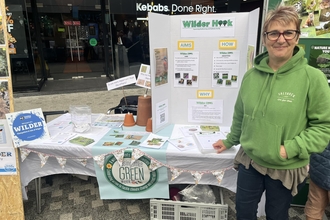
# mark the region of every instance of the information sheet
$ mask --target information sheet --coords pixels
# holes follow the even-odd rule
[[[239,61],[240,51],[236,51],[232,50],[234,51],[214,51],[213,54],[212,76],[212,87],[216,87],[231,88],[233,87],[238,88]]]
[[[174,52],[174,87],[198,87],[198,81],[199,61],[199,52]]]
[[[189,99],[188,102],[188,122],[197,123],[222,123],[223,121],[223,100],[218,100],[210,99],[206,100],[194,99]]]
[[[17,173],[16,158],[15,149],[12,147],[1,147],[0,162],[0,175],[16,175]]]
[[[165,100],[160,102],[156,104],[156,128],[158,128],[168,123],[169,117],[169,110],[168,101],[167,99]]]

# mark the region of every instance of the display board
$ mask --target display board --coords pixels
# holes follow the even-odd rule
[[[13,102],[12,82],[11,81],[9,52],[7,24],[11,22],[10,14],[6,13],[4,0],[0,0],[0,95],[0,148],[1,152],[0,157],[0,184],[1,198],[0,213],[1,219],[11,219],[15,220],[24,219],[24,215],[19,167],[17,148],[14,148],[9,134],[9,129],[5,121],[5,114],[14,111]]]
[[[171,123],[182,124],[217,124],[221,126],[231,126],[234,106],[242,79],[247,69],[252,67],[252,61],[255,54],[258,31],[259,8],[251,12],[196,15],[197,14],[171,16],[152,13],[148,13],[149,23],[149,31],[151,78],[153,131],[156,132]]]

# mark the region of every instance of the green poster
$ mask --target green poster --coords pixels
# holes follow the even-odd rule
[[[268,9],[269,10],[275,7],[276,5],[281,4],[286,5],[290,5],[295,7],[300,16],[301,38],[330,38],[330,1],[328,0],[269,0]]]
[[[310,51],[309,61],[309,65],[321,70],[326,76],[329,82],[330,78],[330,46],[325,46],[327,45],[322,46],[318,45],[316,46],[311,46]]]

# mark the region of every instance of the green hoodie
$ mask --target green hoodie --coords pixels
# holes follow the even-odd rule
[[[262,166],[274,169],[293,169],[303,167],[309,163],[309,154],[317,152],[322,152],[329,142],[330,138],[330,93],[328,84],[324,74],[319,70],[308,65],[307,61],[304,57],[305,51],[299,47],[295,47],[293,57],[275,72],[268,65],[268,52],[265,52],[256,57],[254,61],[254,68],[252,68],[244,75],[239,93],[236,101],[231,129],[223,143],[228,148],[234,145],[241,144],[245,152],[253,161]],[[288,158],[285,159],[280,156],[280,145],[284,145]]]

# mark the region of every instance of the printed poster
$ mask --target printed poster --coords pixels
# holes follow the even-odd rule
[[[10,106],[8,86],[8,80],[0,80],[0,119],[5,119],[7,113],[10,113]]]
[[[139,71],[138,77],[137,80],[136,85],[144,88],[151,89],[151,80],[150,69],[150,65],[142,64],[141,65]]]
[[[14,147],[18,147],[23,146],[35,141],[42,140],[49,140],[50,137],[47,125],[44,118],[43,113],[41,108],[36,108],[38,109],[34,109],[17,112],[10,113],[6,114],[6,118],[9,126],[9,130],[14,143]]]
[[[188,102],[188,122],[193,123],[220,123],[220,125],[223,121],[223,100],[219,100],[209,99],[210,100],[203,99],[205,100],[197,99],[189,99]]]
[[[316,46],[311,46],[310,53],[309,61],[309,65],[310,65],[322,71],[326,76],[328,80],[329,83],[330,81],[330,46],[326,45],[318,45]]]
[[[0,162],[0,175],[16,175],[17,173],[16,158],[15,149],[12,147],[1,147]]]
[[[4,47],[2,48],[0,48],[0,77],[5,77],[9,76],[8,67],[7,61],[6,48]]]
[[[0,46],[5,46],[5,42],[4,35],[5,25],[3,19],[3,17],[0,11]]]
[[[198,82],[199,62],[199,52],[174,52],[174,87],[198,87]]]
[[[220,51],[214,51],[213,54],[212,76],[212,87],[233,88],[238,88],[239,61],[240,51],[228,51],[222,50]]]
[[[4,147],[12,146],[12,140],[10,134],[9,127],[6,119],[0,119],[0,150],[3,146]]]
[[[99,185],[100,195],[101,199],[130,199],[153,198],[169,198],[169,192],[167,168],[160,166],[156,169],[152,171],[149,169],[152,165],[154,160],[166,164],[166,156],[167,142],[159,149],[145,148],[139,147],[139,143],[144,142],[150,133],[145,133],[145,127],[135,126],[129,130],[131,130],[131,135],[128,130],[121,134],[121,129],[115,130],[111,130],[98,142],[92,147],[92,153],[94,158],[99,157],[99,155],[105,155],[104,159],[104,163],[100,164],[95,163],[95,168],[97,180]],[[138,156],[133,154],[133,148],[140,149],[143,154]],[[117,158],[122,158],[122,162],[118,162]],[[134,157],[138,158],[135,161],[131,161]],[[132,145],[131,142],[136,142],[137,144]],[[111,152],[118,152],[112,155]],[[172,126],[169,130],[172,130]],[[100,168],[101,165],[103,169]]]
[[[157,49],[154,49],[155,60],[156,62],[156,67],[155,86],[158,86],[169,83],[168,82],[168,55],[167,48],[161,48]]]
[[[322,38],[330,38],[330,15],[329,17],[330,9],[330,0],[282,0],[283,5],[291,5],[295,7],[300,16],[301,22],[301,38],[313,38],[317,37]]]
[[[168,123],[169,119],[169,110],[168,99],[167,99],[160,102],[156,103],[156,129],[157,129]]]

